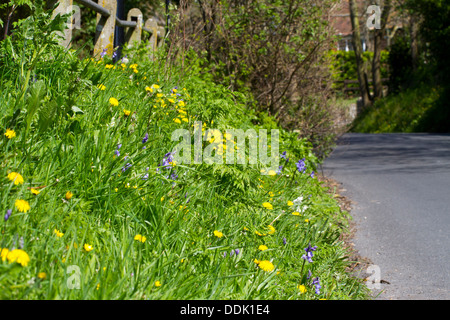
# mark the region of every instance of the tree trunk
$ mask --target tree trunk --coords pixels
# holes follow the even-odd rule
[[[353,29],[352,40],[355,53],[359,85],[362,102],[363,107],[368,107],[371,103],[371,101],[368,89],[367,77],[364,65],[362,54],[362,46],[361,41],[360,28],[358,16],[358,9],[355,0],[350,0],[350,13],[352,28]]]
[[[374,89],[374,97],[373,95],[374,100],[378,99],[383,97],[383,88],[381,78],[381,65],[380,61],[381,53],[381,44],[384,33],[385,35],[387,21],[390,13],[391,7],[391,0],[386,0],[382,13],[381,18],[380,29],[375,29],[374,40],[374,52],[372,64],[373,85]]]
[[[410,17],[410,38],[411,54],[412,64],[413,70],[416,70],[418,63],[418,38],[417,40],[418,34],[418,19],[416,15],[413,13]]]

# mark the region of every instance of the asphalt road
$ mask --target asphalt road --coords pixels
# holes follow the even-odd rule
[[[323,174],[340,182],[345,190],[342,194],[354,202],[351,213],[356,223],[356,232],[353,240],[355,249],[364,257],[368,258],[375,267],[366,275],[371,275],[372,279],[382,279],[381,283],[372,283],[372,292],[376,299],[395,299],[410,300],[414,299],[435,300],[450,299],[450,134],[443,135],[425,134],[346,134],[339,141],[331,156],[324,161]],[[379,266],[379,278],[375,272]]]

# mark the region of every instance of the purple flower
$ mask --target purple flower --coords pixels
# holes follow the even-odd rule
[[[10,209],[8,209],[4,217],[5,222],[8,220],[12,213],[12,210]]]
[[[311,178],[314,178],[314,171],[312,171],[312,173],[310,175]]]
[[[117,57],[117,53],[118,52],[114,51],[112,57],[112,59],[115,59]]]
[[[123,144],[118,144],[117,147],[117,149],[120,149],[122,145]]]
[[[276,172],[277,174],[281,174],[282,169],[283,171],[283,166],[279,166],[278,170]]]
[[[170,177],[172,180],[176,180],[178,178],[178,174],[177,176],[176,172],[173,172],[170,176]]]
[[[115,150],[114,153],[118,158],[120,155],[120,154],[119,150]]]
[[[227,252],[224,252],[223,255],[224,259],[227,255]]]
[[[304,158],[300,160],[296,163],[297,169],[300,173],[304,173],[306,171],[305,158]]]
[[[306,254],[302,256],[302,259],[306,260],[310,263],[312,263],[313,251],[316,251],[317,247],[318,246],[311,247],[310,243],[307,248],[303,249],[306,251]]]
[[[283,243],[285,246],[287,242],[286,238],[283,238]]]
[[[107,53],[107,49],[103,49],[102,53],[101,54],[101,55],[102,60]]]
[[[142,180],[147,180],[149,176],[149,175],[147,172],[142,178]]]
[[[281,158],[286,159],[286,151],[284,151],[280,156]]]
[[[122,172],[124,172],[129,169],[132,165],[133,164],[128,163],[122,168]]]
[[[144,139],[143,137],[142,143],[145,144],[148,140],[148,133],[146,133]]]
[[[240,250],[239,249],[235,249],[235,253],[237,256],[240,252]]]
[[[308,270],[307,280],[308,279],[309,280],[311,278],[312,274],[311,270]]]
[[[316,294],[320,294],[320,291],[321,287],[319,277],[317,277],[312,280],[312,285],[316,286],[315,287],[315,292]]]

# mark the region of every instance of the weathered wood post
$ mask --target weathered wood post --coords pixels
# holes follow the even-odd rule
[[[117,0],[98,0],[98,4],[108,11],[109,11],[109,15],[104,15],[100,13],[97,13],[97,22],[95,39],[94,54],[94,58],[100,58],[103,51],[105,50],[107,55],[112,56],[114,48],[114,34],[116,19]]]
[[[158,47],[161,47],[162,46],[164,42],[164,38],[166,33],[166,28],[165,28],[161,26],[159,26],[158,29],[157,33],[158,37],[160,40],[158,44]]]
[[[57,8],[56,7],[52,14],[52,19],[56,17],[58,14],[63,15],[71,12],[73,8],[73,0],[61,0],[57,1],[53,0],[54,1],[48,1],[48,6],[52,6],[56,4],[56,2],[60,2]],[[59,44],[66,48],[70,47],[72,37],[73,21],[71,17],[68,21],[67,26],[68,28],[64,31],[62,35],[65,39],[60,40]]]
[[[132,22],[136,22],[136,28],[130,27],[129,26],[126,30],[125,40],[128,44],[128,48],[132,47],[135,43],[139,44],[141,42],[141,38],[143,25],[143,16],[142,11],[136,8],[132,8],[128,13],[127,17],[127,21]]]
[[[151,52],[150,57],[152,60],[154,56],[154,52],[158,49],[157,48],[158,26],[155,18],[148,18],[145,24],[145,29],[150,30],[151,34],[149,41],[148,48],[149,48]]]

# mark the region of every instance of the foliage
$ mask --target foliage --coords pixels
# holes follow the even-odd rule
[[[201,121],[205,129],[253,129],[274,128],[275,124],[269,120],[255,124],[256,113],[246,107],[247,95],[231,91],[196,72],[197,62],[191,60],[193,68],[166,67],[164,58],[133,61],[134,52],[130,52],[130,61],[115,64],[107,57],[98,61],[91,59],[78,60],[75,50],[65,51],[54,44],[54,31],[59,22],[49,20],[48,13],[42,12],[23,22],[14,32],[17,36],[1,43],[0,72],[2,91],[0,98],[0,212],[8,213],[1,221],[0,299],[363,299],[367,297],[366,285],[346,273],[347,251],[338,237],[346,230],[348,217],[312,173],[318,160],[313,154],[311,144],[295,134],[280,129],[280,150],[285,151],[289,162],[282,159],[284,167],[274,175],[261,175],[262,165],[169,163],[167,157],[177,143],[171,139],[175,129],[194,130],[194,121]],[[309,244],[317,247],[311,263],[301,258]],[[15,249],[22,249],[30,260],[14,261],[10,253]],[[308,273],[320,278],[321,289],[319,293]],[[303,159],[307,168],[300,173],[295,163]],[[211,144],[204,138],[202,150]],[[261,244],[267,245],[267,251],[258,249]],[[304,292],[298,289],[299,284],[306,286]]]

